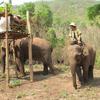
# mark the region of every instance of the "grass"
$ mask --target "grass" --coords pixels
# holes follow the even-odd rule
[[[97,52],[95,64],[97,69],[100,69],[100,52]]]
[[[16,97],[17,99],[27,96],[25,93],[19,93]]]
[[[64,72],[65,73],[69,71],[69,69],[70,71],[69,66],[61,64],[57,65],[56,64],[57,68],[61,71],[59,72]]]
[[[68,97],[68,95],[67,91],[63,90],[60,95],[61,98],[63,99]]]
[[[18,86],[22,85],[21,84],[21,81],[17,79],[14,79],[10,81],[10,85],[8,85],[12,88]]]
[[[30,95],[34,96],[36,94],[34,92]]]
[[[16,95],[16,99],[18,99],[28,96],[34,96],[36,94],[34,92],[30,93],[27,93],[21,92]]]

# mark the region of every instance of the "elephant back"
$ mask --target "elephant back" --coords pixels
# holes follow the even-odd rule
[[[32,43],[34,45],[40,48],[42,49],[40,50],[50,50],[51,53],[53,51],[53,49],[49,41],[46,40],[41,38],[33,38]]]

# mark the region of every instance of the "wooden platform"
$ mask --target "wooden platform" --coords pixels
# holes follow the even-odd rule
[[[17,32],[12,31],[8,31],[8,39],[17,39],[24,38],[29,36],[29,34]],[[5,36],[6,32],[0,32],[0,39],[5,39]]]

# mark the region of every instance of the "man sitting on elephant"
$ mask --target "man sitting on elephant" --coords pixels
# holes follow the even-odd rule
[[[70,30],[69,34],[70,40],[70,44],[77,44],[82,45],[82,41],[81,34],[82,34],[80,30],[76,28],[78,27],[76,25],[73,21],[70,25]]]

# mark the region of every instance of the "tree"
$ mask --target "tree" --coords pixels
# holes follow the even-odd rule
[[[4,11],[4,7],[0,7],[0,12],[3,12]]]
[[[16,14],[16,10],[14,10],[12,4],[8,3],[7,5],[9,13]],[[0,12],[4,12],[5,11],[5,7],[1,6],[0,8]]]
[[[87,14],[90,21],[92,21],[98,25],[100,25],[100,4],[96,4],[96,5],[89,7],[88,10]]]
[[[50,27],[52,24],[53,19],[51,10],[50,9],[47,5],[43,4],[37,4],[35,7],[35,13],[34,11],[35,16],[35,18],[36,16],[39,21],[41,25],[48,27]]]
[[[34,13],[34,7],[35,7],[34,3],[30,3],[32,2],[28,3],[25,3],[21,5],[17,8],[17,13],[23,17],[25,20],[26,18],[26,12],[27,10],[31,12],[32,16]]]
[[[49,28],[48,30],[46,39],[51,42],[51,44],[53,48],[56,47],[57,42],[57,38],[55,32],[56,31],[52,28]]]
[[[34,29],[33,29],[36,34],[38,32],[39,33],[39,37],[46,37],[46,36],[45,32],[46,34],[48,30],[48,28],[52,26],[53,19],[53,15],[49,7],[48,6],[48,5],[41,3],[40,4],[36,4],[35,7],[34,15],[32,20],[32,22],[33,20],[32,25]]]

